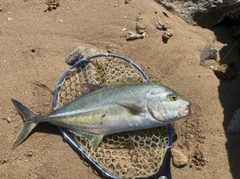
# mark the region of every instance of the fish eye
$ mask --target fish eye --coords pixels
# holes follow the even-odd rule
[[[173,94],[169,94],[171,95],[168,95],[168,98],[172,101],[176,101],[178,98],[179,97]]]

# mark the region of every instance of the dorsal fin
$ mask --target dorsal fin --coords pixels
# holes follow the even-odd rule
[[[81,86],[87,88],[89,91],[90,92],[98,90],[104,87],[96,84],[82,83]]]

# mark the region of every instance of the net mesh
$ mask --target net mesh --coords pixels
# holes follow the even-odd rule
[[[169,145],[169,133],[167,125],[156,128],[119,133],[105,136],[96,150],[90,157],[106,172],[113,176],[121,178],[139,178],[151,176],[157,172],[162,165],[164,157]],[[61,84],[59,89],[57,101],[57,107],[61,107],[77,97],[84,94],[87,90],[87,89],[81,86],[82,83],[98,84],[104,86],[108,86],[120,84],[135,83],[146,83],[147,81],[139,71],[130,63],[118,58],[110,57],[100,57],[84,61],[70,71],[68,73]],[[90,155],[90,148],[88,142],[88,140],[83,137],[69,131],[74,137],[76,144],[88,155]]]

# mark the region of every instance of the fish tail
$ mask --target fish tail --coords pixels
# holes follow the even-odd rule
[[[19,144],[23,142],[36,125],[39,123],[37,119],[38,119],[36,114],[34,113],[25,106],[18,101],[13,99],[11,99],[12,102],[16,108],[23,118],[24,122],[25,122],[23,128],[16,139],[15,140],[11,148],[12,149],[16,148]]]

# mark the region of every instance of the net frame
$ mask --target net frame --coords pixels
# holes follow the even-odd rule
[[[132,61],[122,56],[120,56],[115,54],[111,54],[107,53],[108,54],[98,54],[91,56],[86,57],[81,60],[80,60],[70,67],[63,75],[60,79],[54,92],[53,107],[54,111],[57,107],[58,92],[65,78],[71,70],[78,66],[82,63],[89,60],[100,57],[112,57],[120,59],[129,63],[136,69],[138,70],[146,81],[147,83],[151,83],[148,77],[140,67]],[[101,175],[105,178],[110,179],[119,179],[119,178],[108,173],[104,170],[90,157],[75,143],[74,138],[70,135],[68,135],[64,128],[59,127],[59,129],[64,139],[73,149],[79,155],[86,161]],[[168,123],[169,137],[169,145],[163,160],[162,166],[160,167],[158,172],[152,176],[147,178],[150,179],[171,179],[170,164],[171,150],[173,139],[172,125]]]

